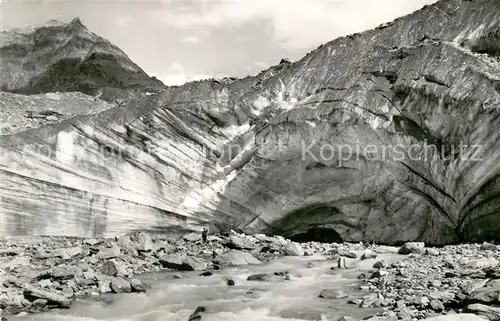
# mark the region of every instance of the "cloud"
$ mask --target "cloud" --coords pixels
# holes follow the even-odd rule
[[[133,22],[135,21],[135,18],[131,16],[121,16],[115,21],[115,25],[119,26],[120,27],[124,27],[128,26]]]
[[[263,70],[265,70],[271,67],[270,64],[267,63],[262,61],[254,61],[254,62],[246,67],[246,71],[249,72],[259,72]]]
[[[179,38],[179,42],[189,44],[196,44],[200,43],[200,39],[198,37],[194,36],[187,36],[180,39]]]
[[[159,72],[161,73],[153,72],[149,73],[154,76],[164,83],[164,84],[168,86],[181,85],[185,83],[197,80],[206,79],[212,78],[212,75],[204,74],[196,74],[187,72],[181,64],[177,62],[171,63],[166,72]]]
[[[260,61],[256,61],[252,63],[252,65],[258,68],[266,69],[270,67],[270,65],[268,63]]]
[[[266,22],[271,23],[274,39],[278,45],[291,49],[299,49],[308,48],[334,39],[339,36],[372,28],[380,24],[419,9],[426,4],[433,3],[437,0],[347,0],[340,2],[332,2],[317,0],[274,0],[270,1],[212,2],[206,1],[197,2],[197,10],[176,10],[174,5],[170,5],[168,10],[162,11],[162,20],[169,25],[183,29],[227,28],[238,27],[248,24]]]

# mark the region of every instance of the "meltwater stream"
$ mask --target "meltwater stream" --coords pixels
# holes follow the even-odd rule
[[[182,272],[182,278],[175,278],[176,272],[157,273],[141,276],[142,279],[152,285],[152,289],[145,293],[139,293],[101,296],[95,300],[79,300],[70,309],[23,317],[9,317],[9,320],[52,321],[186,321],[198,306],[206,306],[206,312],[202,314],[202,321],[257,321],[294,320],[335,320],[341,316],[350,315],[361,319],[376,312],[376,309],[362,309],[346,302],[350,299],[367,294],[359,290],[359,269],[349,270],[330,270],[337,263],[321,256],[309,257],[286,257],[274,260],[270,264],[229,268],[219,271],[213,271],[213,276],[199,276],[200,272]],[[247,281],[248,276],[259,273],[283,272],[288,271],[291,276],[291,280]],[[343,299],[323,299],[318,296],[321,290],[326,288],[341,289],[351,297]],[[382,254],[376,259],[360,261],[360,270],[370,269],[375,261],[383,259],[388,263],[401,257],[393,254]],[[227,286],[226,279],[231,277],[235,282],[236,286]]]

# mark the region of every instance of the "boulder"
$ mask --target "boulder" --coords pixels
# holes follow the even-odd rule
[[[466,268],[475,269],[486,269],[494,267],[496,267],[500,264],[498,260],[492,257],[489,257],[485,258],[469,260],[465,265]]]
[[[249,275],[251,276],[247,277],[247,281],[270,281],[272,278],[271,274],[261,273],[259,274]]]
[[[200,321],[202,318],[201,313],[206,312],[206,308],[202,306],[198,306],[194,312],[188,317],[188,321]]]
[[[356,260],[344,257],[339,257],[337,261],[337,266],[338,268],[347,269],[352,269],[357,268],[358,264],[358,260],[357,262]]]
[[[336,289],[325,289],[321,291],[319,295],[320,298],[331,299],[340,299],[349,297],[349,294],[344,293],[342,290]]]
[[[432,310],[440,312],[445,310],[445,307],[441,301],[437,300],[432,300],[429,302],[429,306],[430,306]]]
[[[148,252],[152,250],[153,248],[153,242],[150,235],[146,233],[142,232],[140,232],[132,234],[130,238],[132,242],[134,242],[136,250],[142,252]]]
[[[395,254],[398,253],[399,249],[400,248],[393,246],[389,246],[381,245],[374,248],[373,249],[375,252],[380,254],[389,253]]]
[[[30,266],[31,264],[31,257],[29,256],[17,256],[6,264],[7,271],[14,271],[19,268],[22,267]]]
[[[199,258],[189,256],[182,254],[172,254],[170,255],[164,255],[160,257],[159,261],[165,269],[166,268],[187,271],[192,271],[205,270],[207,267],[207,263],[203,260]]]
[[[132,278],[130,281],[130,283],[131,287],[134,292],[145,292],[151,288],[151,286],[142,281],[138,279]]]
[[[423,254],[425,250],[425,243],[421,242],[407,242],[398,250],[398,254],[404,254],[402,255],[411,254]]]
[[[438,300],[444,303],[448,303],[453,301],[455,298],[455,294],[449,291],[433,291],[427,294],[429,298]]]
[[[489,304],[500,304],[500,279],[498,280],[492,280],[486,283],[484,287],[474,290],[468,297],[469,301],[473,302]]]
[[[62,258],[64,260],[70,259],[82,253],[82,251],[81,247],[77,247],[62,248],[58,249],[55,251],[55,255]]]
[[[42,272],[37,275],[35,279],[50,279],[58,281],[67,280],[74,278],[75,276],[76,275],[80,273],[78,267],[74,266],[63,266],[61,265]]]
[[[480,246],[481,251],[482,250],[487,251],[491,251],[496,252],[498,249],[496,245],[491,243],[485,242]]]
[[[426,248],[425,250],[425,254],[431,256],[438,256],[440,255],[440,251],[434,248]]]
[[[191,232],[192,233],[185,234],[183,237],[184,240],[188,242],[194,242],[201,241],[202,237],[201,233]]]
[[[379,255],[373,251],[369,249],[365,249],[361,257],[361,260],[369,259],[373,259],[377,257]]]
[[[234,266],[254,264],[262,264],[262,262],[257,259],[251,254],[247,252],[238,251],[234,250],[222,254],[218,256],[213,260],[223,266]]]
[[[114,260],[109,260],[105,262],[104,262],[99,269],[102,274],[110,276],[117,276],[119,272],[119,268],[117,262]]]
[[[33,302],[38,299],[45,299],[50,304],[59,306],[63,307],[67,307],[71,304],[70,300],[61,294],[51,291],[47,291],[30,285],[24,286],[23,295],[28,301]]]
[[[127,293],[132,291],[132,288],[130,282],[125,279],[121,277],[116,277],[111,280],[111,282],[110,286],[113,292],[116,293]]]
[[[299,244],[292,242],[291,242],[284,246],[284,250],[287,256],[303,256],[304,254],[304,250]]]
[[[100,293],[108,293],[112,292],[111,285],[111,280],[99,280],[98,283],[98,289]]]
[[[479,315],[491,321],[496,321],[500,320],[500,307],[489,306],[481,304],[474,304],[467,306],[466,310],[473,313],[477,315]]]
[[[247,236],[238,234],[233,231],[232,231],[229,237],[228,241],[227,246],[233,249],[242,250],[252,250],[256,248],[257,248],[257,246],[254,241]]]
[[[121,252],[120,247],[116,246],[112,246],[111,248],[102,248],[97,254],[97,258],[102,259],[110,259],[114,258],[119,257]]]

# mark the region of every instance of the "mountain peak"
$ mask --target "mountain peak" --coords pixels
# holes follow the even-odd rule
[[[161,82],[150,77],[122,51],[108,41],[89,31],[80,18],[76,17],[69,22],[52,20],[37,28],[25,29],[21,35],[16,31],[3,33],[0,43],[0,59],[2,63],[0,67],[0,88],[9,92],[27,94],[37,94],[56,91],[63,92],[74,91],[92,95],[96,95],[99,90],[104,92],[101,98],[108,101],[119,101],[131,99],[137,95],[143,90],[150,92],[157,92],[165,87]]]
[[[76,29],[83,29],[87,30],[87,28],[83,23],[79,17],[76,17],[68,23],[68,27],[70,27]]]

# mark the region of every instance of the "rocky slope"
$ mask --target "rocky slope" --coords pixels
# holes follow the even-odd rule
[[[498,58],[500,26],[500,3],[496,0],[444,0],[367,32],[337,39],[320,47],[293,64],[285,61],[253,77],[196,82],[166,89],[161,92],[94,115],[76,117],[57,124],[2,137],[1,179],[2,219],[1,232],[5,234],[44,234],[90,236],[106,236],[137,229],[154,231],[194,229],[209,225],[214,229],[240,228],[246,232],[268,231],[299,239],[324,238],[331,240],[391,242],[417,240],[435,244],[500,238],[500,64]],[[56,82],[44,89],[80,90]]]
[[[117,106],[95,97],[76,92],[62,93],[50,93],[31,95],[14,94],[5,92],[0,92],[0,135],[10,135],[31,129],[38,128],[50,124],[55,124],[78,115],[87,115],[94,114]]]
[[[98,95],[107,101],[120,101],[132,99],[142,95],[146,92],[156,92],[164,88],[163,84],[158,80],[149,76],[128,58],[126,54],[106,40],[89,31],[77,17],[69,23],[63,23],[56,21],[52,21],[41,27],[36,28],[18,29],[0,33],[0,88],[4,91],[26,94],[33,94],[59,91],[63,92],[76,91],[92,95]]]

